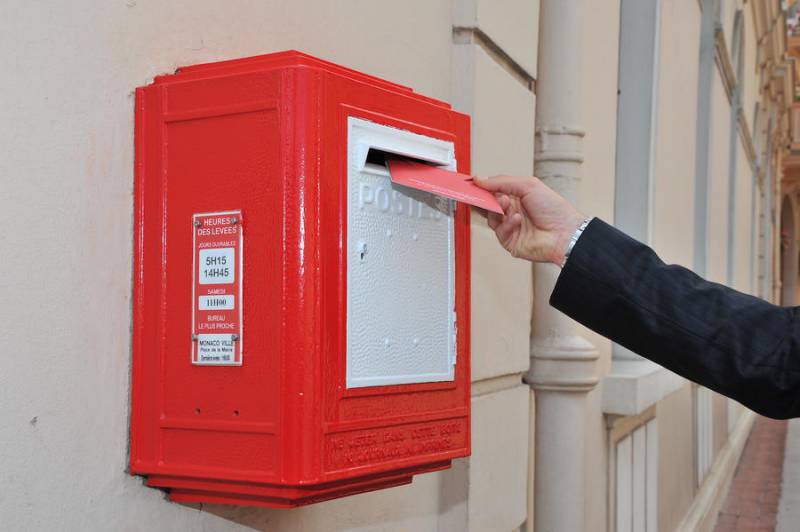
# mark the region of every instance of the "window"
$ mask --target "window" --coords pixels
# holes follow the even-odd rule
[[[613,497],[612,510],[612,521],[609,528],[618,532],[657,532],[657,520],[658,498],[657,494],[658,462],[657,419],[651,418],[621,435],[615,434],[616,430],[612,429],[612,477],[614,485],[611,491]]]

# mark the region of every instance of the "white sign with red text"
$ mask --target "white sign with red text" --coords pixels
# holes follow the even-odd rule
[[[227,366],[238,366],[242,364],[242,347],[243,343],[242,316],[243,227],[241,211],[226,211],[224,212],[194,214],[192,221],[193,232],[192,350],[192,363],[196,365]]]

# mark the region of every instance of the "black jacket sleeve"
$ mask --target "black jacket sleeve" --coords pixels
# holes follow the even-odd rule
[[[800,416],[800,327],[798,323],[798,308],[776,306],[757,298],[705,280],[683,267],[664,264],[651,249],[598,219],[594,219],[587,227],[574,247],[551,296],[551,305],[586,326],[625,347],[691,380],[732,398],[761,414],[780,419]]]

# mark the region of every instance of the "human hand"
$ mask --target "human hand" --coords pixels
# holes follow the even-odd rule
[[[535,177],[496,176],[491,178],[475,177],[475,184],[495,194],[506,215],[488,213],[488,224],[494,230],[501,245],[513,256],[535,262],[550,262],[561,266],[570,239],[585,217],[562,197]]]

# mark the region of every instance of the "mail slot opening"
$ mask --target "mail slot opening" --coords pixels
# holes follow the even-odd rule
[[[374,148],[370,148],[367,155],[366,162],[368,164],[373,164],[378,166],[387,167],[387,158],[393,155],[388,153],[383,150],[376,149]]]
[[[406,160],[439,167],[446,166],[445,164],[430,161],[411,156],[395,153],[385,150],[371,147],[368,151],[365,162],[365,164],[371,164],[381,167],[388,168],[388,161],[390,158]]]

